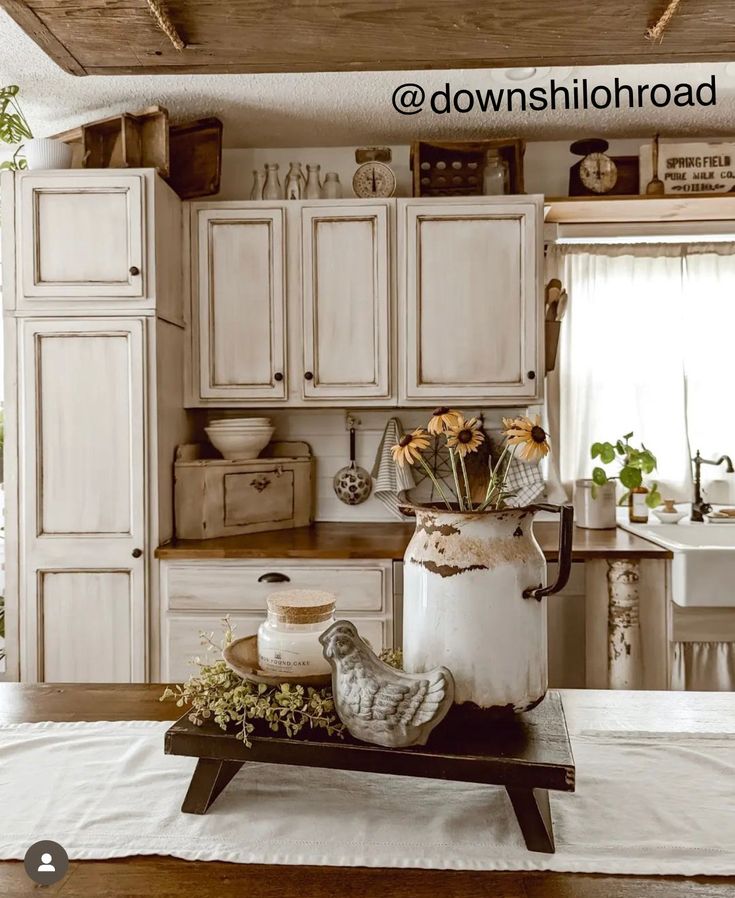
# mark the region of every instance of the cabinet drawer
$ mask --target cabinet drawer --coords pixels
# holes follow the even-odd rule
[[[335,593],[337,610],[366,611],[380,611],[385,607],[386,573],[380,566],[370,567],[302,566],[275,561],[255,566],[223,562],[209,564],[199,563],[195,565],[171,564],[167,566],[165,588],[168,600],[167,607],[172,610],[229,612],[247,609],[262,611],[266,610],[266,598],[270,593],[286,589],[322,589]],[[280,581],[271,574],[286,578]]]
[[[201,645],[200,633],[214,634],[213,642],[219,646],[222,636],[222,620],[215,615],[208,616],[202,615],[170,615],[166,619],[164,633],[164,646],[162,666],[162,679],[166,682],[183,682],[195,672],[196,668],[192,663],[196,657],[205,658],[207,649]],[[391,642],[386,631],[387,623],[381,619],[358,618],[354,621],[362,637],[369,641],[376,652],[390,646]],[[265,616],[261,614],[237,615],[230,616],[236,639],[257,633],[258,628]],[[212,657],[215,661],[219,654],[211,651]]]

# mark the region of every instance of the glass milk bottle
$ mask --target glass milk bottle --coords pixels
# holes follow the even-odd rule
[[[250,200],[259,200],[263,199],[263,194],[266,177],[264,172],[261,170],[253,170],[253,184],[250,195]]]
[[[262,196],[263,199],[282,199],[282,190],[278,174],[279,166],[277,163],[268,163],[265,165],[266,175]]]
[[[326,172],[325,179],[322,188],[321,194],[322,198],[329,199],[336,199],[342,197],[342,187],[340,182],[338,173],[334,172]]]
[[[331,673],[330,663],[324,658],[319,636],[334,622],[335,595],[325,591],[295,589],[271,594],[267,598],[268,619],[260,625],[257,636],[259,669],[268,674],[282,674],[289,677],[322,675]]]
[[[285,198],[288,200],[294,200],[301,199],[303,194],[303,184],[304,178],[300,163],[296,162],[292,162],[287,175],[285,185]]]
[[[321,197],[320,170],[320,165],[307,165],[307,176],[304,194],[305,198],[310,199],[317,199]]]

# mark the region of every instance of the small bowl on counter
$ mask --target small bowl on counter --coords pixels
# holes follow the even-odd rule
[[[652,510],[653,515],[663,524],[676,524],[686,516],[686,512],[678,510],[675,505],[673,500],[664,500],[663,506]]]
[[[271,425],[269,419],[230,419],[213,422],[204,429],[211,444],[228,460],[240,460],[257,458],[270,441],[276,429]]]

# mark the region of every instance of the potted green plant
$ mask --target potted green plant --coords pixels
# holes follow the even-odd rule
[[[604,489],[614,479],[618,479],[626,491],[619,500],[619,505],[628,505],[630,521],[645,523],[648,519],[648,509],[657,507],[662,501],[657,482],[648,487],[644,485],[644,477],[653,473],[657,466],[657,460],[654,454],[642,443],[639,449],[630,442],[634,432],[629,432],[615,442],[596,442],[592,444],[590,454],[592,459],[598,459],[603,466],[617,462],[620,466],[616,477],[609,477],[604,468],[597,465],[592,472],[592,481],[596,489]]]
[[[20,170],[28,168],[33,170],[70,168],[72,160],[72,148],[62,141],[49,138],[35,138],[23,113],[18,100],[19,87],[15,84],[0,88],[0,142],[16,147],[12,157],[0,164],[0,170]]]

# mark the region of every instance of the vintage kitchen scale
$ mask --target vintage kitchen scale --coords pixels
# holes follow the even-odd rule
[[[505,787],[528,850],[552,854],[555,849],[548,790],[571,792],[575,791],[575,767],[561,700],[558,692],[550,691],[539,705],[528,712],[494,720],[456,706],[434,730],[427,745],[404,748],[385,748],[360,741],[345,733],[344,738],[326,735],[323,730],[306,730],[294,738],[273,735],[263,721],[253,721],[257,729],[250,735],[253,747],[247,748],[232,729],[225,731],[211,721],[196,726],[185,713],[165,734],[165,754],[198,758],[197,764],[181,809],[183,813],[204,814],[246,762],[260,762],[445,780]]]

